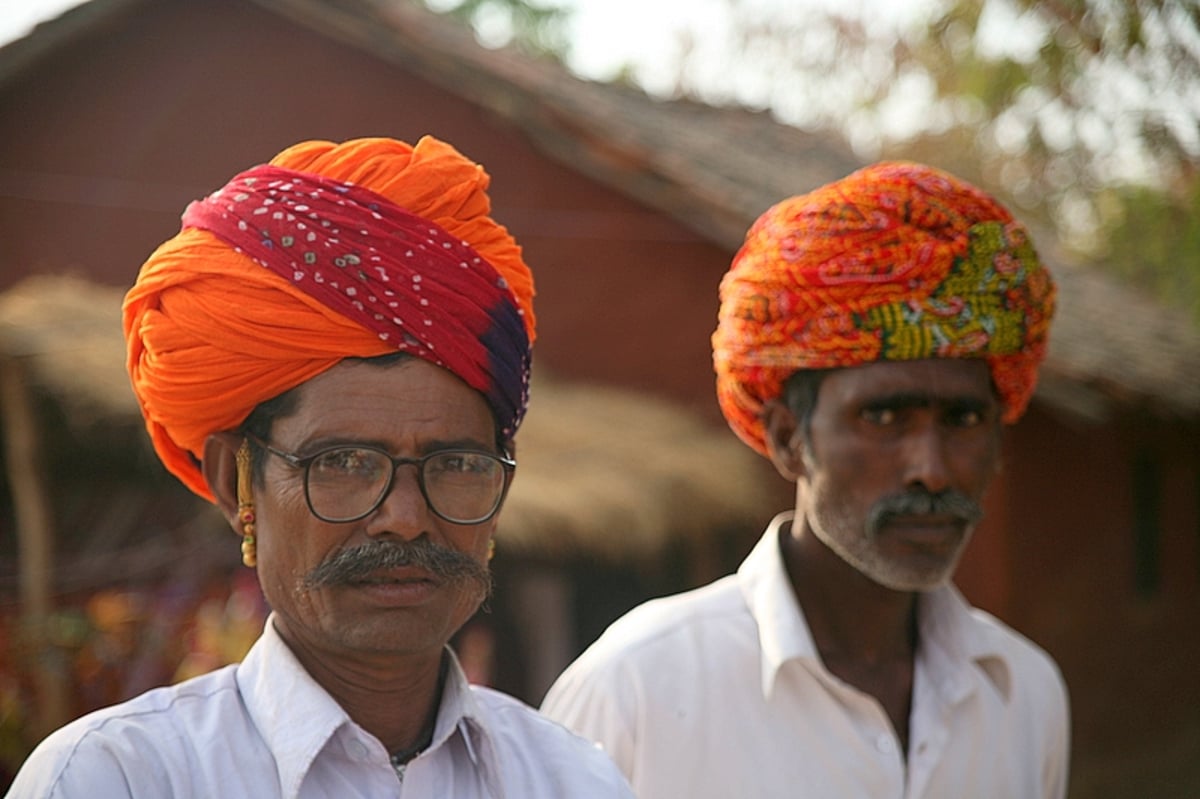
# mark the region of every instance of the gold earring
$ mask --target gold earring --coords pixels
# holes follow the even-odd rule
[[[488,545],[487,560],[490,561],[494,558],[495,554],[496,547],[496,543],[495,539],[489,539]]]
[[[255,516],[252,485],[252,460],[248,441],[244,439],[236,455],[237,475],[238,521],[242,525],[243,537],[241,546],[242,560],[245,566],[255,568],[257,561],[255,530]]]

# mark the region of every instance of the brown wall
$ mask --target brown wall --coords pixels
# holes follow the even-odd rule
[[[539,285],[537,366],[565,376],[607,381],[663,393],[692,404],[717,421],[707,340],[716,319],[716,287],[730,256],[673,221],[546,158],[510,124],[403,71],[237,0],[149,2],[67,47],[0,88],[0,291],[28,273],[74,269],[116,286],[131,285],[139,265],[154,246],[177,231],[179,214],[189,201],[218,187],[236,171],[262,161],[302,139],[385,135],[413,141],[426,132],[444,138],[487,167],[493,178],[494,214],[522,243]]]
[[[1141,418],[1123,418],[1103,426],[1085,426],[1035,410],[1015,430],[1014,459],[1005,471],[1010,501],[1009,547],[1012,582],[1006,618],[1056,656],[1071,690],[1077,750],[1099,759],[1129,749],[1132,741],[1152,740],[1165,730],[1175,730],[1200,722],[1200,681],[1196,680],[1200,649],[1200,432],[1195,425],[1170,425]],[[1156,590],[1140,591],[1135,578],[1135,540],[1134,463],[1139,452],[1147,452],[1160,468],[1158,525],[1160,581]]]

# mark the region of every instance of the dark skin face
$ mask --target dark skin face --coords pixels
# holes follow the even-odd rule
[[[999,465],[999,408],[985,363],[978,360],[932,359],[912,362],[884,362],[833,371],[823,380],[807,432],[783,406],[769,410],[773,457],[783,474],[797,481],[797,535],[810,533],[858,572],[885,587],[901,592],[929,590],[949,580],[978,520],[971,512],[970,503],[978,505]]]
[[[446,579],[414,565],[380,569],[346,584],[310,586],[304,577],[336,553],[372,541],[412,541],[420,539],[464,555],[486,572],[490,540],[497,518],[475,525],[457,525],[434,516],[421,494],[413,467],[400,467],[391,490],[380,507],[361,521],[328,523],[313,516],[304,499],[303,470],[268,454],[259,480],[254,481],[259,582],[276,617],[276,629],[308,671],[362,724],[392,749],[403,747],[424,721],[435,696],[443,646],[477,609],[486,595],[478,584]],[[385,366],[347,360],[299,387],[296,411],[275,420],[270,433],[271,445],[302,456],[335,444],[371,444],[396,456],[419,457],[433,450],[465,447],[497,453],[492,413],[482,396],[451,373],[422,360],[412,359]],[[234,454],[242,438],[229,432],[212,437],[206,450],[205,473],[223,511],[237,532]],[[387,700],[389,692],[404,700],[405,710],[399,714]]]
[[[880,363],[832,371],[822,380],[808,428],[781,402],[769,403],[764,412],[770,456],[781,474],[797,483],[796,517],[781,541],[785,565],[821,658],[831,673],[877,699],[893,723],[903,752],[907,747],[916,645],[916,595],[948,582],[978,520],[978,504],[999,466],[1000,433],[999,408],[984,361],[946,359]]]

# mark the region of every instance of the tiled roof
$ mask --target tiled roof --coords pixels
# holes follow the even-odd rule
[[[809,133],[776,122],[769,114],[730,108],[714,108],[687,101],[658,101],[633,88],[582,81],[553,60],[532,58],[512,50],[480,47],[470,31],[413,3],[382,0],[252,0],[258,5],[401,67],[500,116],[523,131],[542,153],[669,215],[732,253],[752,220],[772,203],[842,176],[863,164],[849,149],[832,136]],[[1115,408],[1142,407],[1157,415],[1200,418],[1200,330],[1180,314],[1096,270],[1051,263],[1060,284],[1060,306],[1038,397],[1052,406],[1091,418],[1104,418]],[[0,51],[0,82],[12,70],[26,68],[76,32],[155,0],[94,0]]]
[[[530,58],[510,49],[481,48],[468,29],[409,3],[389,3],[384,0],[255,0],[258,4],[407,67],[433,83],[497,113],[519,127],[547,154],[674,217],[732,252],[753,220],[772,203],[839,178],[864,164],[831,136],[813,134],[779,123],[766,113],[711,107],[688,101],[658,101],[631,87],[583,81],[554,61]],[[1055,263],[1051,266],[1060,284],[1060,301],[1038,397],[1058,408],[1093,419],[1105,418],[1116,406],[1140,406],[1158,415],[1200,417],[1200,330],[1186,317],[1096,270]]]

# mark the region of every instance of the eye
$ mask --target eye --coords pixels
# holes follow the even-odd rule
[[[480,453],[462,452],[451,452],[442,454],[431,462],[430,467],[438,472],[449,474],[457,473],[462,474],[475,474],[488,472],[495,468],[495,461],[491,458]]]
[[[870,424],[878,426],[889,426],[895,424],[898,420],[899,416],[895,408],[883,406],[870,406],[860,410],[860,418]]]
[[[983,420],[982,414],[977,411],[971,410],[966,410],[951,413],[947,415],[947,422],[953,426],[960,427],[973,427],[979,425]]]
[[[354,448],[344,448],[323,453],[311,463],[310,473],[328,478],[375,477],[380,472],[383,459],[379,454],[370,450]]]
[[[964,428],[977,427],[986,423],[989,419],[989,414],[986,409],[973,405],[949,407],[944,416],[944,422],[951,427]]]

